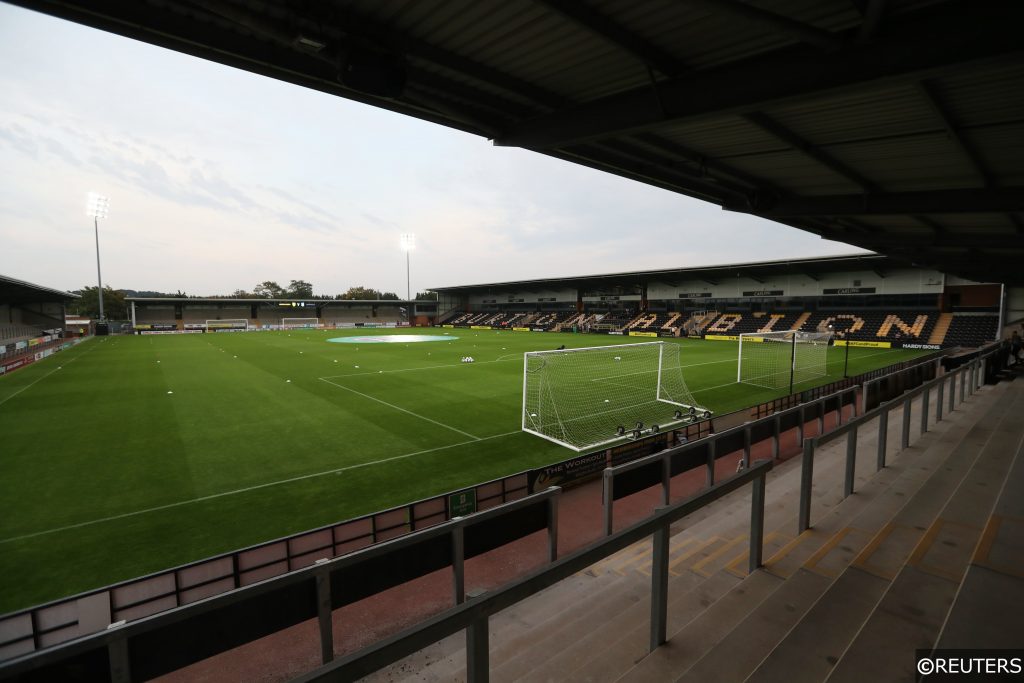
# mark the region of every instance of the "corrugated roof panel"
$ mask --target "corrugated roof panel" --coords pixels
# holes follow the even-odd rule
[[[980,186],[980,181],[967,164],[963,156],[944,134],[937,133],[903,138],[869,141],[845,145],[832,145],[824,148],[825,152],[879,185],[884,190],[892,192],[949,189]]]
[[[1024,81],[1024,63],[999,64],[988,68],[959,72],[930,82],[956,125],[961,126],[974,126],[1010,120],[1020,120],[1024,111],[1024,90],[1021,86]]]
[[[728,117],[710,121],[703,121],[680,124],[659,129],[658,135],[706,155],[723,159],[733,157],[781,150],[787,146],[760,129],[737,117]]]
[[[784,190],[805,195],[823,195],[855,193],[861,191],[858,187],[839,175],[809,159],[801,153],[791,150],[747,156],[730,158],[729,165],[733,168],[751,175],[767,179],[772,184]]]
[[[1014,235],[1017,240],[1022,239],[1015,233],[1016,228],[1007,215],[999,213],[961,213],[959,214],[951,214],[940,217],[941,222],[954,232],[982,232],[990,234],[1003,233]]]
[[[999,185],[1008,186],[1024,186],[1024,132],[1024,121],[1019,123],[985,127],[973,129],[965,133],[965,137],[980,156],[987,169],[995,178]]]
[[[774,119],[813,144],[823,144],[897,136],[937,130],[942,126],[915,86],[895,85],[888,87],[844,94],[770,108],[765,111]]]

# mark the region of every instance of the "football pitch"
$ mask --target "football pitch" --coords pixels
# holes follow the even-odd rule
[[[34,604],[573,457],[574,452],[520,431],[524,351],[647,341],[628,337],[456,329],[416,330],[322,330],[96,338],[0,379],[0,614]],[[736,384],[736,343],[670,339],[680,344],[684,376],[697,402],[722,415],[786,393]],[[920,355],[918,351],[851,348],[850,375]],[[829,348],[829,376],[815,385],[843,377],[844,348]],[[428,335],[443,338],[417,344],[407,335]],[[352,343],[328,340],[354,337],[376,338]]]

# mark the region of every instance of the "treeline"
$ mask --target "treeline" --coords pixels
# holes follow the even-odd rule
[[[202,299],[291,299],[314,300],[400,300],[398,294],[360,286],[350,287],[346,292],[334,295],[313,295],[313,285],[303,280],[291,280],[286,288],[273,281],[265,281],[257,285],[250,291],[239,289],[228,295],[196,296],[178,290],[175,294],[148,290],[114,289],[104,286],[103,297],[105,318],[113,320],[122,320],[129,318],[126,297]],[[82,298],[68,303],[67,313],[94,319],[99,318],[99,306],[96,286],[87,286],[72,292]],[[416,294],[415,300],[437,300],[437,292],[425,291]]]

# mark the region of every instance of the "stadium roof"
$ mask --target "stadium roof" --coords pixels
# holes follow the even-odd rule
[[[515,287],[526,289],[535,289],[570,284],[574,286],[604,286],[634,284],[655,281],[690,280],[702,280],[711,284],[717,284],[725,278],[740,275],[760,282],[772,277],[798,274],[817,279],[821,275],[834,272],[864,270],[873,271],[883,277],[890,271],[897,268],[906,268],[906,264],[878,254],[855,254],[848,255],[714,265],[590,275],[559,278],[550,278],[436,288],[430,291],[446,292]]]
[[[333,2],[233,0],[13,0],[17,4],[130,37],[484,136],[500,145],[517,146],[644,182],[915,263],[974,279],[1024,284],[1024,40],[1024,2],[1013,0],[643,0],[338,0]]]
[[[335,299],[292,299],[270,298],[237,298],[215,297],[125,297],[125,301],[157,303],[225,303],[245,304],[262,303],[292,303],[323,304],[334,303],[379,304],[383,303],[398,304],[406,304],[410,301],[397,299],[365,300]],[[434,300],[414,300],[413,303],[434,303]]]
[[[6,276],[0,275],[0,303],[5,304],[48,303],[59,301],[64,302],[80,298],[79,295],[38,285]]]

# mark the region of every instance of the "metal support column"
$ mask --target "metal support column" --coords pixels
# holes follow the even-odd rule
[[[761,476],[752,483],[751,522],[748,569],[751,574],[763,564],[763,543],[765,492],[766,480],[765,476]]]
[[[467,679],[470,683],[489,683],[489,646],[488,615],[482,615],[467,628],[466,637]]]
[[[910,428],[912,416],[912,399],[908,398],[903,403],[903,413],[901,439],[901,450],[904,450],[908,448],[910,443]]]
[[[653,550],[651,574],[652,581],[651,588],[651,610],[650,641],[649,650],[652,652],[667,641],[667,620],[668,576],[669,572],[668,563],[670,540],[669,524],[667,524],[653,534]]]
[[[857,429],[855,425],[848,433],[847,438],[847,447],[845,467],[844,492],[844,497],[850,496],[854,491],[854,483],[857,447]]]
[[[878,433],[878,446],[876,471],[883,469],[886,465],[888,427],[889,409],[884,407],[879,414]]]
[[[813,478],[813,465],[815,445],[814,439],[806,439],[804,445],[802,459],[799,509],[798,534],[810,528],[811,491]]]

